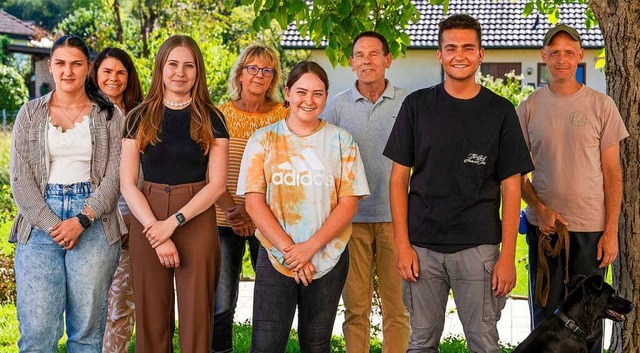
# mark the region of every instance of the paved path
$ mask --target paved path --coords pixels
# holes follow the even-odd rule
[[[502,314],[501,319],[498,323],[498,329],[501,341],[508,344],[516,345],[527,337],[530,331],[529,326],[530,319],[527,301],[519,299],[508,299]],[[244,281],[240,283],[238,304],[235,317],[235,322],[250,322],[252,314],[253,294],[253,282]],[[458,318],[453,301],[450,299],[447,306],[447,311],[444,331],[442,337],[455,336],[463,336],[463,332],[461,323]],[[342,335],[342,331],[341,327],[344,320],[342,313],[342,300],[340,303],[339,312],[334,325],[333,333],[337,335]],[[606,319],[605,332],[605,348],[608,348],[611,335],[611,322]],[[297,328],[297,314],[294,319],[293,328]],[[374,322],[380,319],[373,317]]]

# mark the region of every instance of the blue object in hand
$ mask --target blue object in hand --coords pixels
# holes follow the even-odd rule
[[[520,215],[518,233],[525,235],[527,232],[527,221],[524,210],[521,210]]]

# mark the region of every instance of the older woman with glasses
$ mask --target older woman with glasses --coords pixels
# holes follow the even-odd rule
[[[252,265],[255,270],[258,253],[259,241],[254,237],[255,226],[244,208],[244,196],[235,196],[241,159],[248,139],[258,129],[285,118],[289,111],[277,100],[278,89],[281,79],[281,74],[278,55],[271,47],[255,44],[246,48],[238,59],[232,70],[229,83],[229,92],[232,100],[218,107],[225,116],[230,137],[229,148],[229,171],[226,191],[217,202],[217,221],[222,257],[221,271],[216,296],[212,352],[232,352],[232,325],[238,294],[238,289],[242,262],[247,242],[249,245]]]

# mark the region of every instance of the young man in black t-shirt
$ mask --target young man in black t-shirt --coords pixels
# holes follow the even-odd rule
[[[398,269],[403,280],[404,300],[410,314],[412,332],[408,352],[437,352],[444,324],[445,311],[449,290],[453,290],[458,311],[470,351],[487,353],[500,352],[496,326],[507,295],[516,284],[515,253],[520,204],[520,176],[534,169],[514,109],[509,101],[475,83],[475,74],[484,56],[479,22],[467,15],[454,15],[440,22],[438,56],[446,75],[444,83],[414,92],[404,101],[384,152],[386,156],[394,161],[390,181],[390,196]],[[502,201],[502,223],[499,215],[500,201]]]

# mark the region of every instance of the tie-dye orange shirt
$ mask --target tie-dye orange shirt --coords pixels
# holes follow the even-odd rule
[[[357,144],[346,130],[322,121],[319,127],[313,134],[306,136],[297,136],[290,131],[283,120],[256,131],[250,139],[245,149],[241,165],[237,189],[238,196],[253,192],[265,194],[266,201],[283,230],[297,243],[308,240],[322,225],[337,204],[339,197],[369,195],[367,180]],[[351,225],[313,256],[311,261],[317,271],[313,278],[320,278],[331,270],[339,260],[351,235]],[[280,273],[292,277],[292,273],[284,263],[283,254],[276,248],[257,229],[256,234],[262,245],[268,250],[270,261]]]

